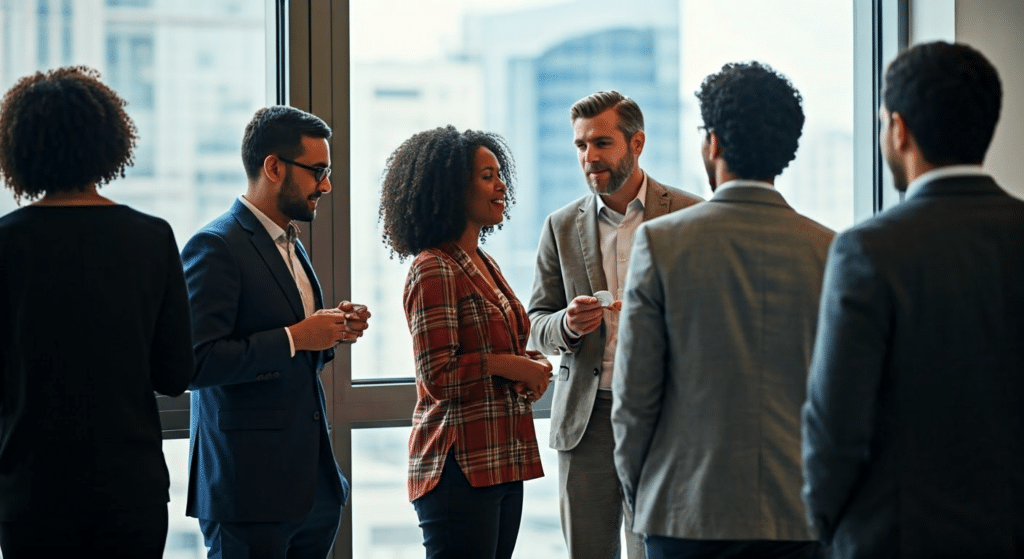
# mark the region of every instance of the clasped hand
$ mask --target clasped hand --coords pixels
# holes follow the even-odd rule
[[[525,356],[531,364],[525,367],[523,379],[515,383],[514,387],[517,393],[521,395],[530,403],[540,399],[549,386],[553,368],[547,358],[540,352],[528,349]]]
[[[321,309],[305,319],[290,327],[290,330],[296,350],[304,350],[319,351],[329,349],[339,343],[354,343],[368,327],[368,320],[371,315],[366,306],[359,304],[354,304],[348,301],[343,301],[335,308]]]

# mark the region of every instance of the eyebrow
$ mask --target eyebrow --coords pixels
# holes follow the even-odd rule
[[[595,136],[588,139],[582,138],[574,138],[574,143],[585,142],[583,143],[590,142],[610,139],[614,139],[614,137],[610,135],[602,135],[598,136]]]

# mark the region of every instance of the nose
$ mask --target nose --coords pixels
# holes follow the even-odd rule
[[[329,177],[325,177],[323,181],[320,182],[317,186],[318,191],[324,194],[329,193],[332,189],[331,180]]]
[[[584,162],[594,162],[599,160],[597,150],[592,149],[589,145],[583,151],[581,156]]]

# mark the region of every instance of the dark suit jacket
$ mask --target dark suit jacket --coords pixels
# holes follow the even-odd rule
[[[838,558],[935,557],[1024,557],[1024,203],[1007,195],[989,177],[956,177],[930,181],[900,205],[837,236],[829,257],[803,420],[805,499],[810,519]]]
[[[304,319],[300,294],[278,248],[256,216],[238,200],[230,211],[203,228],[188,242],[182,253],[191,303],[197,372],[192,384],[190,433],[191,441],[187,514],[194,517],[229,522],[267,522],[299,520],[309,512],[314,499],[317,467],[326,467],[338,472],[338,488],[344,496],[344,481],[330,450],[323,389],[318,376],[325,362],[334,356],[332,352],[299,351],[292,358],[285,328]],[[323,308],[321,290],[300,242],[296,249],[314,290],[317,308]]]
[[[0,218],[0,521],[44,521],[66,525],[68,520],[113,511],[164,505],[168,500],[169,477],[163,456],[161,430],[154,390],[170,395],[183,393],[194,371],[186,291],[177,246],[170,226],[163,220],[118,205],[73,207],[24,207]]]
[[[554,212],[546,219],[538,248],[536,274],[528,310],[531,322],[531,342],[535,348],[549,355],[563,354],[552,388],[554,392],[551,414],[550,446],[557,450],[570,450],[576,447],[583,435],[589,421],[599,385],[606,336],[604,323],[596,330],[584,336],[577,346],[569,347],[565,342],[561,327],[567,304],[576,297],[607,289],[607,282],[604,276],[598,226],[596,194],[582,197]],[[649,220],[701,202],[701,198],[674,188],[663,186],[649,176],[644,208],[644,221]]]

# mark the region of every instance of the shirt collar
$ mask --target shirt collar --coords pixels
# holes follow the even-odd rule
[[[272,239],[276,241],[283,236],[288,240],[292,240],[297,237],[300,231],[297,225],[293,222],[289,222],[289,226],[287,231],[279,226],[242,195],[237,199],[248,208],[256,217],[264,227]]]
[[[726,188],[736,187],[737,186],[766,188],[774,191],[775,187],[770,183],[756,180],[740,179],[734,179],[717,186],[716,192]]]
[[[641,186],[636,196],[627,206],[627,213],[630,206],[636,204],[641,211],[645,208],[644,204],[648,183],[648,178],[645,172],[644,172]],[[597,199],[597,208],[599,215],[604,208],[611,212],[615,211],[607,206],[600,195],[595,195]]]
[[[908,185],[906,193],[907,197],[911,196],[919,190],[925,183],[939,179],[944,178],[967,176],[989,176],[980,165],[952,165],[935,168],[920,175]]]

